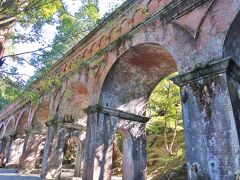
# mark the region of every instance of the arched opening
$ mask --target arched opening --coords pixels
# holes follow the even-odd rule
[[[133,144],[132,138],[130,133],[127,129],[121,128],[119,128],[116,133],[112,144],[112,175],[114,180],[121,179],[132,179],[134,175],[133,169],[134,163],[133,165],[132,148],[132,142]]]
[[[231,57],[236,61],[239,66],[240,64],[240,55],[239,57],[240,51],[240,28],[239,30],[240,24],[240,12],[239,12],[232,23],[230,28],[225,39],[223,50],[223,57]]]
[[[19,130],[25,128],[26,132],[26,136],[24,142],[23,150],[22,154],[20,158],[19,167],[20,171],[24,173],[37,172],[38,174],[41,168],[44,149],[44,145],[46,137],[47,130],[47,126],[44,124],[48,121],[49,115],[49,96],[46,95],[41,98],[41,102],[36,111],[34,109],[30,109],[30,116],[28,120],[29,121],[23,120],[25,124],[25,125],[21,127],[19,127]],[[24,131],[20,131],[21,134]]]
[[[147,116],[148,102],[153,89],[165,78],[175,72],[177,72],[177,66],[171,54],[163,47],[156,44],[146,43],[144,44],[140,44],[131,48],[122,55],[113,65],[107,75],[103,84],[99,100],[101,105],[132,113],[136,115]],[[128,134],[124,133],[127,138],[122,135],[123,139],[123,180],[126,173],[126,177],[142,177],[146,169],[146,127],[145,123],[140,123],[132,121],[126,121],[119,119],[116,126],[119,127],[126,127]],[[158,160],[162,154],[158,154]],[[167,139],[174,134],[173,132]],[[124,162],[125,157],[127,157],[125,163]],[[179,96],[179,88],[178,90],[178,98]]]
[[[148,110],[151,115],[151,119],[147,124],[147,156],[148,176],[152,177],[156,179],[187,179],[187,175],[185,155],[184,136],[182,113],[181,99],[180,92],[180,88],[176,85],[169,79],[177,75],[173,73],[162,80],[154,89],[149,99],[148,104]]]
[[[47,126],[44,124],[48,121],[49,115],[49,102],[48,100],[44,100],[48,97],[44,97],[44,98],[36,111],[32,120],[31,124],[31,128],[32,128],[38,132],[41,133],[46,133],[47,131]]]
[[[15,130],[15,119],[10,119],[8,122],[7,126],[6,124],[5,136],[13,135]]]
[[[148,44],[141,44],[131,48],[118,59],[112,67],[107,76],[102,87],[100,98],[100,105],[116,108],[137,114],[141,113],[146,105],[149,97],[151,93],[154,88],[158,83],[160,81],[170,74],[177,71],[177,68],[173,58],[166,49],[158,45],[154,44],[146,43]]]
[[[81,176],[82,162],[82,155],[83,157],[82,150],[82,142],[76,137],[68,137],[65,142],[64,147],[62,165],[62,175],[60,175],[64,178],[68,178],[79,177]]]
[[[19,153],[15,150],[19,148],[20,148],[18,142],[12,142],[15,140],[15,136],[14,139],[12,135],[15,135],[15,119],[13,118],[11,118],[6,126],[6,128],[4,136],[6,137],[7,141],[4,152],[5,151],[3,156],[5,156],[5,163],[6,167],[10,167],[13,163],[14,164],[18,163],[18,157],[17,157]],[[11,164],[10,166],[8,165]]]
[[[21,113],[20,114],[17,120],[16,133],[16,134],[22,136],[20,135],[25,135],[25,130],[27,129],[28,123],[28,114],[27,110],[23,110],[25,111]]]
[[[113,148],[112,151],[112,176],[120,177],[122,176],[122,172],[123,156],[123,139],[121,134],[117,132],[114,137],[112,148]]]
[[[240,11],[236,16],[230,27],[225,39],[223,50],[223,57],[230,57],[240,66],[240,21]],[[229,83],[231,98],[233,105],[233,107],[237,107],[236,108],[234,112],[234,115],[236,119],[236,124],[238,133],[238,137],[240,137],[240,123],[239,119],[240,115],[240,87],[238,83],[234,83],[234,79],[233,81],[230,77],[229,79]]]
[[[0,127],[0,137],[1,139],[4,135],[4,124],[1,124]]]
[[[80,74],[73,74],[69,79],[67,82],[66,89],[64,93],[61,98],[59,105],[58,111],[61,112],[62,115],[66,116],[70,116],[76,121],[74,122],[79,122],[84,121],[85,118],[86,120],[86,115],[83,110],[83,109],[88,107],[89,105],[89,98],[87,85],[83,82],[86,80],[80,79]],[[79,108],[80,106],[81,108],[81,109]]]

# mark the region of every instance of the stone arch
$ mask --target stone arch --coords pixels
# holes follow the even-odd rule
[[[19,115],[16,122],[15,130],[16,134],[20,135],[24,135],[25,133],[26,128],[27,130],[29,117],[28,110],[29,112],[28,108],[26,108],[22,110]]]
[[[138,114],[144,107],[153,89],[158,83],[161,80],[168,75],[172,73],[177,71],[177,67],[175,61],[170,53],[166,49],[159,45],[151,43],[146,43],[144,44],[140,44],[131,48],[127,51],[114,63],[104,81],[101,91],[100,100],[100,104],[104,106],[108,106],[119,109],[128,111],[132,108],[132,113]],[[132,107],[136,107],[134,111]],[[129,94],[128,96],[125,94]]]
[[[141,8],[137,9],[134,13],[132,18],[133,22],[133,27],[137,26],[138,25],[142,22],[143,22],[143,21],[145,18],[144,14],[144,10]]]
[[[94,42],[91,47],[91,54],[93,55],[99,50],[99,46],[97,42]]]
[[[31,128],[32,128],[38,132],[45,133],[46,133],[47,129],[47,126],[44,124],[48,121],[50,113],[49,107],[50,105],[49,98],[50,100],[49,96],[44,96],[44,98],[43,96],[40,104],[38,108],[37,108],[35,113],[34,114],[31,124]]]
[[[107,41],[107,37],[104,35],[103,35],[100,40],[99,45],[99,49],[102,49],[106,47],[108,42]]]
[[[64,142],[64,148],[65,150],[66,142],[69,140],[73,140],[72,144],[73,142],[76,145],[75,160],[74,172],[73,177],[80,177],[81,175],[81,169],[83,157],[83,144],[79,137],[75,136],[69,136],[68,138],[67,136],[64,140],[65,144]]]
[[[144,116],[144,111],[151,93],[157,84],[163,79],[174,72],[178,71],[175,59],[166,48],[155,43],[142,43],[126,49],[126,51],[122,53],[108,70],[102,85],[98,104],[104,107],[114,109],[117,111],[126,112],[139,116]],[[99,143],[97,149],[101,150],[103,155],[99,155],[102,164],[106,164],[106,168],[102,166],[94,175],[94,178],[109,176],[108,175],[111,171],[111,163],[109,159],[112,146],[113,137],[116,131],[115,130],[121,127],[127,128],[128,131],[122,131],[123,136],[127,136],[125,145],[130,153],[125,150],[127,156],[126,161],[129,157],[133,159],[133,165],[129,162],[125,163],[127,168],[128,169],[133,166],[132,171],[126,171],[127,175],[123,176],[138,177],[140,179],[145,176],[146,170],[146,125],[144,121],[140,122],[129,121],[113,115],[108,116],[105,114],[99,114],[99,127],[100,127],[107,131],[107,135],[102,134],[98,136],[105,137],[103,141],[104,145]],[[132,151],[128,149],[131,145]],[[111,121],[110,125],[106,124]]]
[[[61,69],[61,74],[65,73],[67,70],[67,64],[64,64]]]
[[[110,31],[109,36],[110,43],[114,42],[117,38],[118,40],[119,35],[120,36],[119,32],[120,32],[118,28],[116,27],[114,28]]]
[[[90,56],[90,52],[89,49],[85,49],[83,54],[82,58],[88,58]]]
[[[11,118],[10,118],[6,124],[5,132],[4,135],[8,136],[9,135],[13,135],[15,132],[15,118],[13,117]]]
[[[75,165],[74,173],[74,177],[80,177],[81,175],[81,169],[83,158],[83,144],[81,140],[77,137],[73,136],[72,138],[75,142],[77,146],[76,156]]]
[[[120,34],[123,35],[130,31],[132,28],[132,20],[128,18],[125,18],[120,24]]]
[[[89,92],[87,84],[85,84],[85,80],[83,79],[79,79],[79,74],[73,74],[71,78],[68,80],[65,92],[62,97],[59,104],[58,111],[59,113],[60,111],[61,115],[67,116],[71,116],[76,120],[81,120],[85,119],[86,115],[83,111],[83,109],[87,107],[89,104]]]
[[[158,9],[159,4],[159,0],[150,0],[147,5],[148,10],[151,14],[157,11],[159,8]]]
[[[92,88],[99,94],[95,96],[92,96],[91,100],[91,104],[95,104],[99,102],[100,92],[103,85],[105,79],[108,73],[113,66],[115,62],[123,56],[126,52],[134,50],[135,47],[139,47],[143,44],[153,44],[158,45],[164,48],[168,53],[165,54],[171,54],[172,58],[180,74],[186,72],[190,70],[196,66],[197,62],[191,59],[192,55],[197,52],[194,49],[196,45],[196,41],[193,41],[191,35],[185,31],[181,30],[181,36],[179,36],[179,28],[172,23],[165,21],[161,22],[160,20],[159,24],[154,24],[153,26],[149,26],[143,29],[139,32],[135,34],[131,35],[126,39],[121,39],[117,44],[117,45],[108,50],[105,62],[106,62],[105,66],[100,69],[101,75],[96,76],[95,80]],[[201,61],[203,56],[206,56],[200,53],[195,56]],[[203,62],[210,59],[204,58]],[[181,49],[181,51],[178,50]]]

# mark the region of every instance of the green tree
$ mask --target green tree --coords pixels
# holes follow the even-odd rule
[[[17,73],[17,67],[9,68],[9,64],[7,62],[8,58],[15,58],[20,65],[27,61],[19,56],[25,53],[30,53],[35,56],[39,55],[44,53],[46,49],[53,47],[52,44],[45,44],[43,36],[44,36],[43,30],[44,24],[53,25],[57,26],[57,34],[54,40],[53,44],[59,44],[62,42],[61,40],[67,41],[67,39],[78,39],[80,36],[73,36],[78,26],[78,34],[84,35],[84,33],[89,32],[90,29],[86,29],[86,27],[92,27],[94,23],[99,18],[98,7],[98,0],[78,0],[78,2],[82,4],[78,14],[72,15],[68,8],[67,9],[66,0],[2,0],[0,3],[0,73],[4,76],[12,76],[14,75],[20,77],[21,75]],[[28,43],[30,42],[36,42],[44,44],[42,48],[36,50],[31,52],[24,52],[19,54],[3,55],[10,43],[16,44],[17,43]],[[62,52],[66,52],[66,48],[62,46],[61,48],[52,48],[56,51],[60,52],[58,58],[62,55]],[[30,28],[32,33],[27,33],[18,30],[20,29],[15,27]],[[27,62],[34,66],[36,61],[33,60],[32,62]],[[82,23],[83,27],[79,25]],[[40,60],[40,58],[34,60]]]
[[[0,110],[2,109],[8,104],[12,102],[21,94],[22,90],[21,86],[17,83],[6,77],[1,77],[0,80]]]
[[[78,12],[74,15],[68,14],[63,14],[60,18],[60,20],[57,26],[57,33],[53,41],[53,45],[52,45],[50,50],[44,50],[41,55],[33,55],[30,61],[31,65],[32,65],[37,69],[35,75],[28,81],[31,82],[37,78],[40,75],[47,71],[54,63],[68,51],[81,39],[95,27],[99,19],[99,14],[97,6],[97,1],[95,2],[89,3],[81,7]]]
[[[173,155],[173,145],[174,145],[177,133],[178,130],[182,130],[182,123],[181,102],[179,86],[178,88],[172,81],[168,80],[176,74],[174,74],[167,77],[160,82],[156,87],[152,93],[149,100],[149,104],[148,105],[151,111],[152,118],[148,126],[148,133],[163,133],[164,138],[164,142],[167,152],[168,150],[169,155]],[[171,137],[169,136],[170,132],[173,134]]]

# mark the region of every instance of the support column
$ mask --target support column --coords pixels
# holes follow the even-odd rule
[[[239,139],[240,105],[239,93],[240,69],[231,59],[224,59],[219,61],[215,61],[193,71],[179,76],[173,79],[174,82],[181,87],[184,127],[185,136],[186,154],[188,170],[188,177],[192,180],[203,179],[226,180],[224,179],[235,180],[238,175],[239,177]]]
[[[13,135],[10,135],[6,137],[7,143],[6,142],[6,147],[4,151],[5,158],[4,163],[5,164],[7,164],[9,160],[11,152],[11,147],[12,143]]]
[[[148,118],[125,112],[107,107],[103,107],[99,105],[91,106],[84,111],[88,114],[87,128],[86,139],[84,158],[83,180],[96,180],[94,179],[103,180],[110,180],[112,171],[112,146],[113,138],[116,132],[118,123],[120,118],[137,121],[138,122],[147,122]],[[133,141],[132,152],[133,158],[138,164],[139,160],[138,157],[143,151],[139,149],[141,145],[139,146],[137,138]],[[145,178],[145,175],[143,178],[142,162],[139,163],[142,165],[137,165],[133,167],[134,169],[134,179],[138,179],[140,180]],[[141,173],[137,172],[141,170]]]
[[[40,144],[44,142],[45,138],[46,135],[40,133],[30,128],[29,127],[26,131],[26,136],[24,142],[23,151],[19,161],[19,171],[24,174],[28,174],[32,172],[35,168],[36,161],[40,158],[38,152]]]
[[[116,121],[110,121],[111,117],[110,115],[106,115],[98,112],[92,112],[88,111],[89,115],[88,116],[87,125],[86,142],[85,146],[84,157],[83,180],[93,180],[97,179],[101,180],[106,179],[110,180],[111,178],[112,153],[112,141],[114,134],[114,128],[116,125]]]
[[[77,146],[76,158],[75,162],[74,177],[81,177],[81,168],[83,156],[82,150],[83,151],[82,143],[79,139],[79,143],[78,141]]]
[[[62,163],[64,147],[65,142],[67,134],[67,131],[63,128],[57,125],[61,120],[60,118],[56,117],[55,117],[47,123],[48,128],[45,145],[44,150],[44,156],[42,164],[41,174],[41,178],[44,179],[60,179],[61,175],[62,167]]]
[[[123,140],[123,167],[122,169],[123,175],[122,179],[125,180],[130,180],[128,179],[137,180],[142,180],[147,179],[147,174],[146,169],[147,171],[147,165],[146,138],[146,123],[132,122],[131,121],[132,127],[125,129],[122,130],[121,126],[119,132],[122,136]],[[128,124],[130,124],[129,121]]]
[[[0,141],[0,154],[4,153],[5,151],[6,146],[7,142],[6,138],[3,137]]]
[[[8,168],[18,168],[19,161],[22,153],[23,152],[24,136],[14,136],[16,137],[12,138],[12,144],[11,142],[10,152],[8,156],[9,156],[6,166]]]

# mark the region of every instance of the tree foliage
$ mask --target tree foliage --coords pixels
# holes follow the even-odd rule
[[[31,64],[37,69],[35,74],[30,80],[30,82],[40,75],[45,72],[61,57],[72,47],[81,39],[95,27],[99,18],[99,15],[97,6],[97,2],[89,3],[83,5],[75,15],[68,14],[64,14],[60,17],[60,21],[58,23],[56,27],[58,32],[55,37],[53,41],[53,45],[52,45],[50,50],[43,50],[41,55],[33,55],[30,61]]]
[[[177,133],[177,131],[182,130],[183,130],[182,125],[181,101],[180,91],[178,86],[176,86],[172,81],[168,80],[176,74],[172,74],[161,81],[156,87],[152,93],[149,100],[149,107],[151,111],[152,118],[149,124],[148,125],[148,134],[163,134],[166,148],[170,155],[173,155],[173,147]],[[171,132],[172,137],[170,138],[168,134],[170,134]]]
[[[8,104],[12,102],[21,94],[22,90],[21,86],[18,83],[14,82],[10,79],[5,77],[6,78],[1,77],[0,80],[0,110],[6,106]]]
[[[72,14],[71,10],[67,8],[66,0],[12,0],[2,0],[0,8],[0,33],[2,37],[0,40],[0,73],[4,76],[9,76],[20,77],[22,74],[17,73],[17,67],[12,67],[8,62],[9,58],[16,60],[20,64],[28,63],[38,69],[50,66],[81,38],[94,27],[99,16],[98,9],[98,0],[78,0],[81,6],[78,12],[74,14]],[[37,42],[42,45],[42,47],[33,51],[28,51],[17,54],[13,52],[4,53],[9,45],[23,43],[31,43],[33,42]],[[57,32],[52,43],[47,44],[45,36],[50,36],[45,33],[52,33],[50,32],[44,32],[43,29],[47,24],[57,28]],[[21,56],[26,53],[32,54],[32,58],[30,62]],[[22,30],[26,28],[26,32]]]

